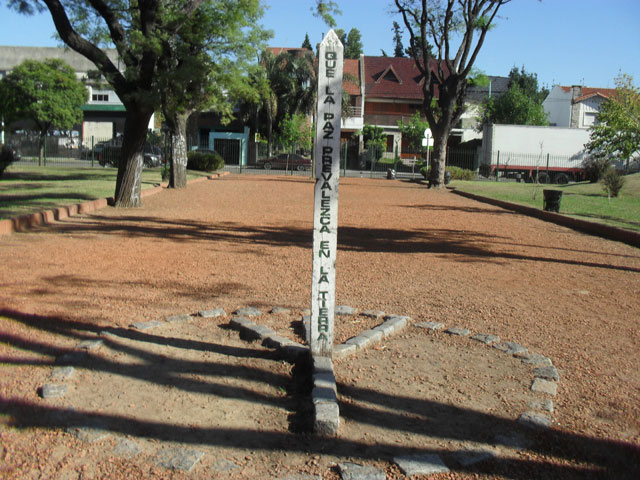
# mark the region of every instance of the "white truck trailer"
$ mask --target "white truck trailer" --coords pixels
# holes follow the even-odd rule
[[[586,156],[585,145],[589,139],[589,133],[587,129],[554,127],[510,125],[486,125],[483,131],[482,158],[480,162],[480,173],[486,176],[490,175],[508,178],[514,178],[520,181],[537,181],[541,183],[566,183],[585,179],[583,161]]]

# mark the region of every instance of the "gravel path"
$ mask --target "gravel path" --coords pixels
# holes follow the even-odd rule
[[[302,317],[310,299],[313,184],[309,179],[286,177],[245,177],[233,175],[146,197],[142,209],[120,210],[108,208],[0,239],[1,412],[0,478],[346,478],[354,464],[384,472],[388,478],[403,478],[407,468],[444,463],[449,472],[411,478],[638,478],[640,436],[640,250],[580,233],[555,225],[408,182],[349,178],[340,181],[336,303],[353,307],[357,313],[336,318],[336,336],[341,343],[381,323],[383,319],[359,313],[378,311],[412,318],[407,329],[334,361],[341,415],[339,437],[321,440],[302,432],[310,408],[303,367],[295,367],[258,342],[246,342],[228,325],[236,309],[253,306],[263,313],[251,320],[294,342],[305,343]],[[552,365],[535,364],[515,355],[514,344],[551,361]],[[551,419],[547,427],[525,415],[528,410]],[[224,311],[207,317],[197,313]]]

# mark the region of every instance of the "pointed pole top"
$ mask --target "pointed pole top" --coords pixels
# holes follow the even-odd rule
[[[344,48],[338,36],[332,28],[325,36],[322,41],[320,45],[335,48],[339,47]]]

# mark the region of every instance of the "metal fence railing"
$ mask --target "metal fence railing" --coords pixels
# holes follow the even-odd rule
[[[542,183],[564,183],[583,179],[584,175],[583,163],[587,154],[575,155],[571,156],[565,155],[556,155],[549,153],[534,154],[514,152],[495,151],[483,158],[479,166],[479,173],[486,177],[521,179],[527,181],[538,181]]]

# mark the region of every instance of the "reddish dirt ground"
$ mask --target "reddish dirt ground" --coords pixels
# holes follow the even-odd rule
[[[337,438],[322,439],[306,433],[309,409],[304,369],[290,366],[256,343],[243,342],[227,325],[232,311],[250,305],[266,313],[255,320],[301,342],[299,318],[310,302],[313,184],[308,178],[233,176],[193,184],[183,191],[166,190],[145,199],[143,207],[132,210],[104,209],[33,230],[0,238],[0,359],[2,371],[0,378],[0,478],[282,478],[299,473],[319,474],[325,480],[338,478],[336,464],[349,461],[381,467],[390,479],[403,478],[392,457],[417,453],[439,453],[452,468],[452,473],[413,478],[639,478],[640,452],[640,251],[627,245],[577,233],[566,228],[408,182],[341,178],[337,267],[337,304],[410,316],[414,325],[372,348],[335,362],[342,422]],[[515,342],[551,358],[560,375],[557,397],[531,393],[532,367],[483,344],[440,332],[431,335],[414,324],[435,320]],[[64,398],[41,399],[38,388],[50,381],[55,359],[107,329],[117,332],[80,364]],[[529,430],[515,421],[534,397],[554,400],[553,424],[550,430]],[[190,473],[158,467],[157,453],[171,446],[193,448],[206,454]],[[198,318],[142,332],[128,328],[131,324],[214,308],[222,308],[229,314],[215,319]],[[105,426],[113,435],[93,443],[83,442],[66,431],[89,421]],[[346,339],[371,326],[361,316],[336,317],[336,337]],[[491,448],[496,458],[467,467],[455,464],[457,450]],[[144,451],[131,457],[113,452],[123,438],[137,442]],[[519,438],[524,444],[515,449],[496,439],[499,435]],[[267,314],[274,305],[291,309],[290,315]]]

